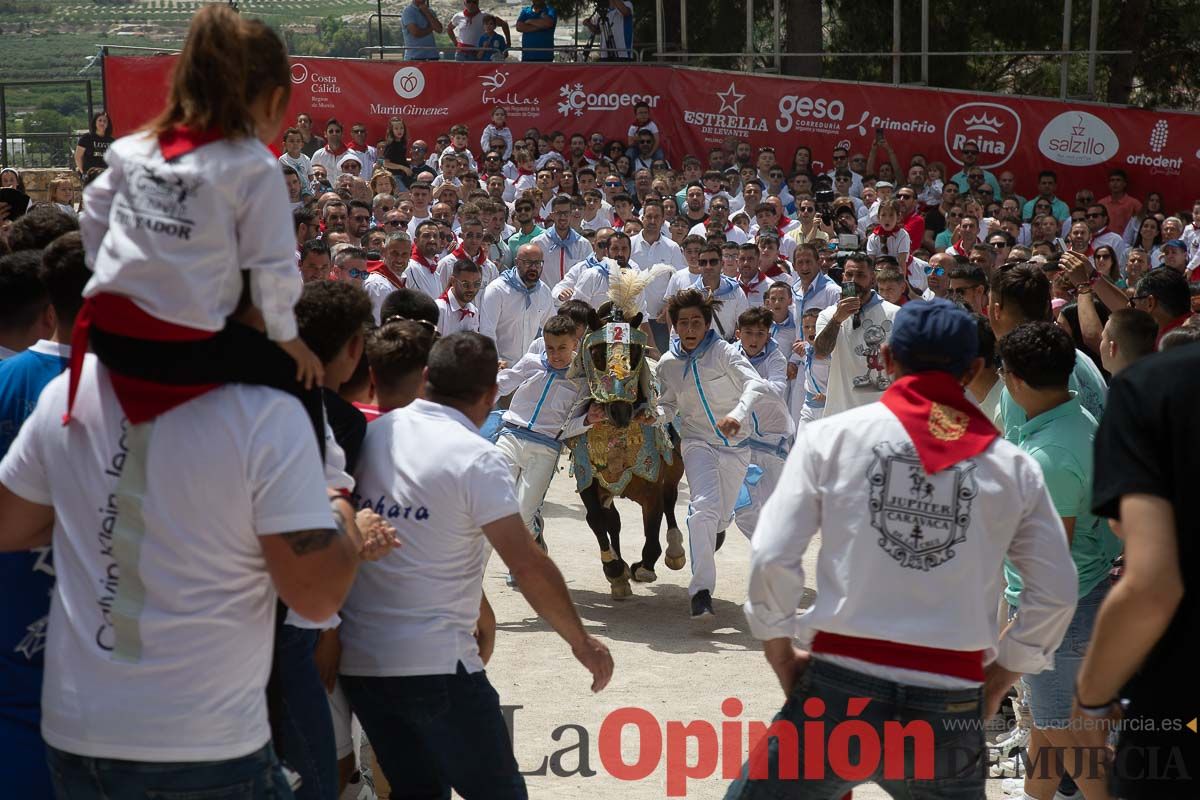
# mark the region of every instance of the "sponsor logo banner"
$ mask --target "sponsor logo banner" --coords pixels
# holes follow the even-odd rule
[[[961,146],[973,141],[980,151],[977,164],[992,172],[1013,171],[1019,194],[1034,196],[1038,171],[1049,168],[1058,172],[1058,196],[1069,197],[1082,187],[1105,194],[1107,171],[1120,166],[1129,173],[1131,193],[1140,198],[1153,189],[1162,192],[1168,208],[1191,207],[1191,186],[1200,183],[1200,116],[1011,97],[986,97],[962,92],[764,76],[663,66],[432,62],[418,65],[354,60],[297,58],[292,61],[290,114],[311,113],[318,131],[328,117],[368,124],[370,141],[382,140],[388,117],[400,114],[408,124],[409,140],[434,138],[456,122],[469,125],[472,151],[494,108],[506,107],[515,137],[532,127],[625,140],[638,103],[647,102],[669,162],[677,167],[685,153],[705,157],[713,145],[745,140],[755,149],[770,144],[786,170],[799,146],[811,149],[814,169],[829,171],[833,146],[841,144],[865,156],[881,131],[904,168],[913,154],[945,163],[951,176],[961,167]],[[107,57],[104,61],[107,106],[122,130],[135,130],[162,106],[174,56]]]

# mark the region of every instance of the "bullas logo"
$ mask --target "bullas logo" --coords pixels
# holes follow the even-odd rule
[[[540,110],[540,100],[537,96],[529,97],[520,96],[509,84],[511,73],[503,70],[499,70],[492,74],[479,76],[481,83],[481,105],[493,104],[504,106],[509,116],[521,116],[530,117],[537,116]]]
[[[973,102],[960,105],[949,113],[944,128],[944,144],[951,159],[958,164],[962,165],[961,150],[968,141],[976,144],[980,153],[976,164],[985,169],[996,167],[1005,163],[1012,157],[1020,140],[1021,121],[1017,113],[1007,106],[985,102]]]
[[[746,95],[738,91],[736,83],[732,81],[726,89],[714,93],[719,104],[718,112],[684,110],[684,123],[700,128],[702,134],[717,136],[737,135],[750,132],[767,133],[767,123],[765,118],[741,114],[739,108]]]
[[[1069,111],[1058,115],[1048,123],[1041,133],[1038,141],[1039,149],[1045,156],[1057,163],[1072,166],[1089,166],[1103,163],[1115,155],[1119,148],[1119,138],[1109,125],[1096,116],[1084,111]]]

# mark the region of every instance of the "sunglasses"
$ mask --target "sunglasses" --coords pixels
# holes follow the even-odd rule
[[[717,266],[721,264],[721,259],[699,259],[698,263],[701,267],[706,266]]]
[[[1138,294],[1133,296],[1129,299],[1128,303],[1131,308],[1135,307],[1135,303],[1138,301],[1143,301],[1151,297],[1151,295],[1143,294]]]
[[[947,273],[944,267],[937,267],[926,265],[924,271],[926,275],[939,276],[943,276]]]
[[[1087,213],[1085,218],[1092,219],[1102,219],[1105,215],[1097,213]]]
[[[380,327],[385,326],[394,322],[412,322],[420,325],[430,331],[436,340],[440,335],[436,326],[428,320],[422,319],[411,319],[398,314],[389,317],[383,321]]]
[[[623,185],[619,182],[606,182],[604,185],[609,188],[618,188]]]
[[[349,270],[345,270],[345,274],[352,279],[365,279],[369,274],[366,270],[362,270],[355,268],[350,268]]]
[[[815,213],[815,207],[800,207],[799,212],[803,214],[808,214]]]

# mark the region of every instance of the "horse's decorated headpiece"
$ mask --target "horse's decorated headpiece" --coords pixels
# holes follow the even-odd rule
[[[640,371],[644,365],[644,353],[647,342],[647,336],[627,322],[617,320],[606,323],[600,328],[587,334],[582,343],[584,373],[592,398],[600,403],[623,402],[633,403],[637,401]]]

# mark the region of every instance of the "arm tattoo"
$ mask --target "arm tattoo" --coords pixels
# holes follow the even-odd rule
[[[345,534],[345,526],[340,514],[335,514],[335,523],[338,530],[314,530],[296,531],[282,534],[283,538],[290,546],[295,555],[300,556],[326,549],[338,535]]]
[[[842,324],[832,317],[816,338],[813,345],[815,351],[815,355],[823,358],[830,356],[835,346]]]

